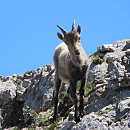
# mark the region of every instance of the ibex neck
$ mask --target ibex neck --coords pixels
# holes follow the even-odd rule
[[[84,50],[82,49],[81,48],[80,53],[79,55],[75,55],[71,54],[71,51],[70,53],[70,57],[72,61],[72,62],[75,66],[79,67],[85,64],[86,60],[86,54]]]

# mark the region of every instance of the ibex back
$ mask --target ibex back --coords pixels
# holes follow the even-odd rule
[[[89,59],[82,47],[80,42],[80,38],[81,28],[79,24],[77,30],[75,26],[75,20],[72,25],[72,29],[71,32],[69,32],[65,31],[62,27],[58,26],[58,28],[62,31],[63,35],[59,33],[57,33],[58,37],[65,43],[62,43],[57,47],[54,55],[55,73],[54,95],[54,114],[53,121],[56,121],[57,116],[57,112],[58,96],[59,90],[61,83],[61,81],[69,83],[69,87],[68,91],[72,101],[75,108],[75,114],[74,116],[76,123],[80,121],[80,116],[81,118],[84,114],[83,112],[84,106],[83,104],[84,88],[86,80],[86,76],[88,65]],[[77,83],[80,79],[81,82],[81,85],[79,91],[80,97],[79,101],[80,103],[78,107],[78,100],[76,94],[76,87]],[[79,108],[79,112],[78,110]]]

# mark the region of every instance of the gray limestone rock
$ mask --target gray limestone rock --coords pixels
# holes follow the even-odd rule
[[[58,129],[87,130],[91,129],[96,130],[125,130],[130,129],[130,49],[130,43],[126,44],[129,40],[122,40],[118,41],[113,44],[106,44],[98,46],[98,51],[90,56],[91,61],[88,73],[87,83],[93,81],[93,90],[89,94],[85,96],[84,101],[85,106],[84,108],[85,112],[84,116],[79,123],[75,124],[73,121],[73,117],[74,109],[72,108],[66,119],[58,121]],[[53,91],[54,77],[55,73],[53,65],[46,65],[43,67],[41,67],[36,70],[29,71],[22,75],[14,75],[6,77],[0,75],[0,126],[3,128],[13,126],[15,125],[22,126],[26,124],[26,128],[31,123],[38,125],[40,120],[44,117],[37,116],[39,117],[32,120],[31,113],[37,114],[47,116],[51,119],[53,115],[53,105],[52,107]],[[96,55],[103,55],[103,63],[97,64],[93,64],[92,58]],[[64,92],[67,90],[68,86],[67,84],[63,83],[60,92],[63,94],[59,94],[59,97],[62,97]],[[49,124],[42,123],[46,126],[36,126],[37,129],[45,129]]]
[[[50,65],[47,65],[42,68],[40,68],[36,71],[35,72],[35,73],[32,78],[31,83],[26,90],[26,92],[24,94],[24,102],[25,100],[23,108],[24,120],[26,123],[30,118],[30,114],[27,114],[32,110],[33,110],[39,113],[40,111],[47,110],[52,104],[53,91],[53,87],[54,73],[52,74],[53,70],[54,72],[54,67]]]
[[[104,45],[99,45],[97,48],[98,51],[103,52],[113,52],[115,49],[112,44],[102,44]]]
[[[26,79],[24,79],[22,85],[22,86],[26,88],[31,82],[30,80]]]
[[[3,77],[3,81],[4,81],[3,83],[0,79],[0,104],[1,106],[9,102],[15,98],[16,94],[16,86],[14,82],[13,78],[7,78]]]

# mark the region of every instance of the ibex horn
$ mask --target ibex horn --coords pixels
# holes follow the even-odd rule
[[[74,19],[72,26],[72,31],[76,30],[75,21]]]
[[[64,35],[68,32],[66,31],[61,27],[57,25],[57,27],[61,30]]]

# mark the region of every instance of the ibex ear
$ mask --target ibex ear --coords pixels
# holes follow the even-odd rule
[[[63,40],[63,35],[59,33],[57,33],[58,38],[62,40]]]
[[[81,27],[82,26],[78,25],[77,31],[80,35],[81,31]]]

